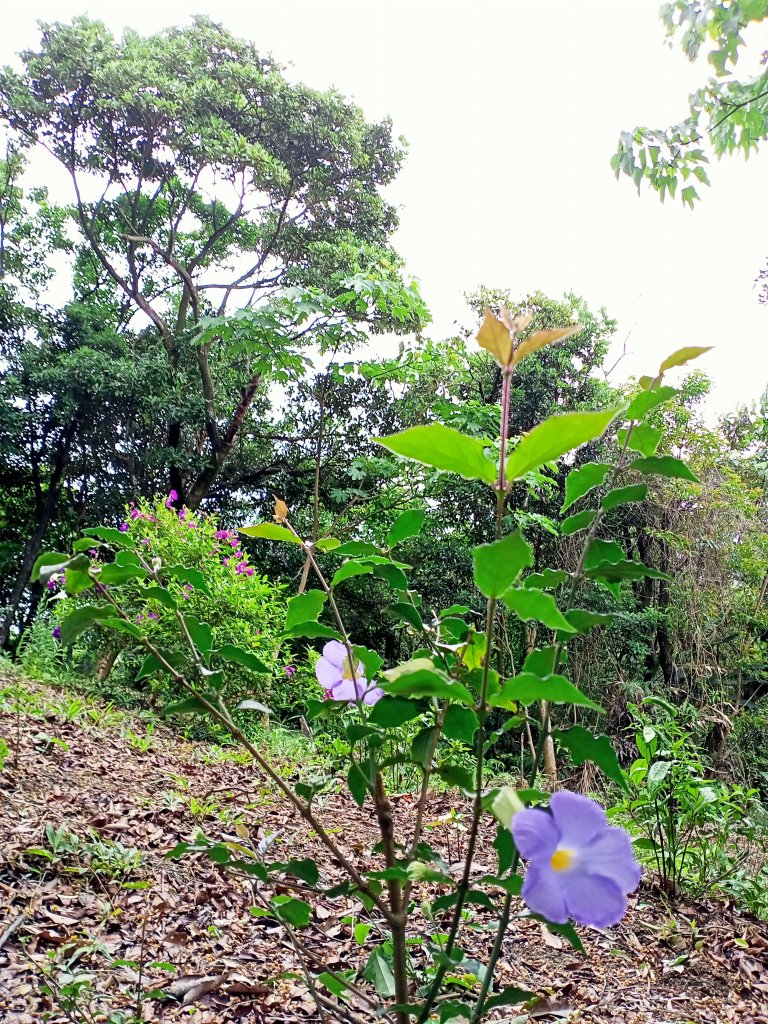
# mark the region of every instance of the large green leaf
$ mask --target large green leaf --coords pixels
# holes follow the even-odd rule
[[[286,632],[299,624],[307,622],[316,622],[327,600],[327,595],[319,590],[311,590],[294,597],[289,601],[285,625]]]
[[[188,633],[198,651],[204,655],[207,661],[212,649],[213,644],[212,637],[212,631],[209,624],[199,620],[196,616],[185,614],[183,618]]]
[[[634,397],[625,411],[624,416],[627,420],[640,420],[650,411],[678,394],[677,389],[667,386],[662,386],[650,391],[646,390],[640,392]]]
[[[268,674],[271,672],[264,663],[253,653],[233,644],[225,644],[221,648],[214,652],[217,656],[228,662],[241,665],[258,674]]]
[[[341,640],[342,638],[340,633],[332,628],[323,624],[311,621],[298,624],[290,629],[285,631],[284,636],[289,637],[324,638]]]
[[[399,697],[385,696],[374,705],[367,721],[372,725],[384,728],[396,728],[417,717],[423,713],[424,705],[420,702],[413,700]]]
[[[604,510],[609,511],[624,504],[633,503],[640,503],[646,500],[648,489],[646,484],[634,484],[618,488],[613,489],[603,496],[601,503]]]
[[[331,582],[331,586],[335,587],[340,583],[347,579],[362,575],[373,573],[374,566],[371,564],[367,564],[354,560],[350,560],[343,563],[341,567],[335,572]]]
[[[628,789],[626,778],[620,767],[616,753],[608,736],[602,735],[597,737],[580,725],[576,725],[566,730],[553,730],[553,737],[568,750],[575,765],[579,766],[587,760],[597,764],[608,778],[614,781],[624,790]]]
[[[509,482],[518,479],[530,471],[558,458],[583,444],[601,436],[610,423],[620,411],[619,407],[596,412],[574,412],[550,417],[521,439],[508,458],[506,468],[506,475]]]
[[[52,575],[63,570],[64,568],[71,560],[68,554],[57,552],[48,552],[39,556],[34,564],[30,579],[33,583],[41,579],[44,583]]]
[[[189,584],[195,589],[209,597],[214,597],[203,574],[199,569],[192,567],[187,567],[180,565],[173,565],[165,568],[165,573],[180,582]]]
[[[382,673],[383,679],[382,687],[388,694],[412,697],[434,697],[447,699],[470,706],[474,705],[474,698],[464,685],[452,679],[436,667],[429,658],[417,658],[399,665],[394,668]]]
[[[111,613],[110,609],[103,605],[84,605],[70,613],[61,621],[61,641],[64,646],[72,643],[82,632],[96,624],[99,619],[110,617]]]
[[[123,548],[126,547],[135,547],[135,542],[128,532],[124,532],[115,528],[107,527],[94,527],[83,529],[83,534],[95,537],[109,544]]]
[[[493,485],[497,474],[495,464],[488,459],[482,442],[438,423],[424,426],[418,426],[387,437],[373,439],[379,444],[396,454],[443,471],[454,472],[468,479],[477,479]]]
[[[571,471],[566,478],[565,487],[565,499],[560,512],[565,512],[570,506],[594,488],[603,484],[607,476],[611,472],[612,468],[609,464],[589,462]]]
[[[489,705],[510,709],[519,703],[524,705],[543,700],[559,703],[588,707],[601,712],[602,708],[593,702],[567,679],[557,674],[540,677],[533,674],[524,672],[505,683],[500,690],[489,698]]]
[[[497,541],[475,547],[473,551],[474,577],[478,589],[487,597],[499,597],[510,587],[523,569],[534,564],[533,548],[525,540],[519,530],[515,532]]]
[[[659,367],[659,376],[668,370],[677,367],[682,366],[711,350],[712,346],[687,346],[677,350],[664,360]],[[764,16],[765,11],[761,10],[760,15]]]
[[[597,510],[589,509],[577,513],[568,517],[561,523],[560,529],[562,536],[568,536],[589,528],[597,514]]]
[[[265,539],[278,540],[301,545],[303,541],[286,528],[274,523],[262,523],[251,526],[240,528],[238,532],[250,537]]]
[[[699,482],[698,478],[682,460],[669,455],[637,459],[629,467],[646,475],[658,475],[670,478],[681,479],[695,483]]]
[[[524,621],[535,620],[540,622],[552,629],[560,630],[564,632],[576,632],[557,607],[555,600],[551,595],[535,589],[518,588],[506,591],[502,596],[504,603]]]
[[[405,540],[419,535],[423,526],[425,515],[424,511],[419,509],[409,509],[400,514],[389,531],[387,538],[387,544],[390,549]]]
[[[648,457],[655,455],[659,443],[662,435],[662,429],[647,423],[635,423],[630,432],[629,428],[621,428],[617,433],[617,438],[620,445],[626,445],[627,449]]]

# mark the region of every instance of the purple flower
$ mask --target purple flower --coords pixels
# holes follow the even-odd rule
[[[159,616],[155,613],[150,611],[147,615],[147,619],[150,620],[157,620]]]
[[[570,917],[580,924],[601,928],[615,925],[623,918],[627,908],[626,895],[637,887],[642,871],[634,857],[629,834],[621,828],[609,826],[604,810],[593,800],[575,793],[560,790],[550,797],[550,813],[537,808],[520,810],[512,819],[511,830],[519,853],[528,863],[521,896],[532,911],[555,923],[566,923]]]
[[[118,528],[121,533],[127,532],[129,529],[129,524],[126,522],[124,522],[120,524]]]
[[[229,537],[229,531],[225,530],[217,530],[214,535],[216,540],[227,540]]]
[[[130,512],[130,518],[135,521],[143,516],[140,510],[134,507]]]
[[[296,666],[292,665],[286,665],[284,668],[285,675],[289,678],[295,674],[297,670]]]
[[[173,488],[169,493],[165,503],[165,507],[171,509],[174,505],[174,503],[178,501],[179,497],[178,492]]]
[[[141,544],[147,546],[151,544],[151,542],[150,538],[143,538],[141,542]]]
[[[253,567],[249,567],[245,570],[245,574],[249,577],[252,577],[254,574],[254,569]]]
[[[383,690],[367,682],[364,670],[359,664],[352,669],[345,646],[337,640],[331,640],[324,646],[322,656],[317,662],[315,670],[317,678],[325,691],[327,699],[351,702],[360,700],[369,705],[376,703],[383,695]]]
[[[57,640],[61,639],[61,626],[55,626],[52,631],[52,637]]]

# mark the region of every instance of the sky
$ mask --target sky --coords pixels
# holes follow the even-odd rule
[[[16,52],[39,41],[36,21],[65,21],[82,12],[102,20],[116,33],[130,26],[144,35],[206,13],[288,66],[288,76],[320,89],[332,86],[357,101],[371,120],[389,116],[410,147],[404,167],[387,194],[400,210],[400,226],[393,243],[417,279],[435,319],[429,333],[438,340],[473,322],[463,294],[482,284],[509,289],[515,297],[539,290],[556,297],[572,289],[594,308],[604,306],[619,325],[608,365],[627,347],[614,379],[654,371],[666,355],[684,345],[715,345],[697,364],[715,381],[707,412],[712,417],[758,398],[768,384],[768,307],[758,304],[754,278],[768,260],[768,148],[745,162],[741,156],[715,164],[694,212],[645,190],[639,195],[626,176],[617,183],[608,164],[620,132],[642,124],[659,127],[681,120],[689,93],[703,82],[707,67],[690,65],[680,50],[667,46],[656,0],[284,0],[199,0],[119,3],[108,0],[35,0],[4,10],[0,63],[11,63]],[[755,27],[738,74],[757,73],[759,52],[768,47],[768,27]]]

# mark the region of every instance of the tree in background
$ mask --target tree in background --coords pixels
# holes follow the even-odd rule
[[[674,199],[679,183],[681,201],[691,207],[700,198],[696,184],[710,184],[705,167],[711,152],[720,157],[741,151],[746,157],[768,136],[768,71],[765,52],[753,77],[735,78],[734,70],[749,39],[747,29],[768,17],[768,0],[694,0],[674,0],[661,5],[661,16],[669,37],[676,37],[689,60],[694,61],[707,46],[707,59],[716,74],[689,96],[687,116],[679,123],[663,128],[637,127],[621,134],[618,148],[611,162],[617,178],[623,173],[629,175],[639,188],[644,180],[664,198],[668,192]]]

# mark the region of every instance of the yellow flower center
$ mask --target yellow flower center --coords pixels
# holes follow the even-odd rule
[[[574,857],[572,851],[565,849],[557,849],[551,858],[551,866],[554,871],[560,872],[568,870],[572,865]]]

